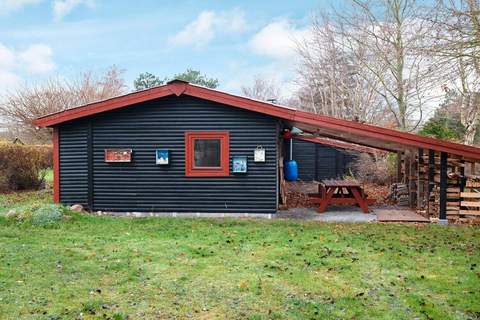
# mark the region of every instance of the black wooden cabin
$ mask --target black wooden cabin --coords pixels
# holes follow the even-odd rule
[[[188,96],[169,96],[98,114],[62,124],[58,128],[59,142],[60,202],[67,204],[79,203],[93,210],[109,211],[178,212],[257,212],[274,213],[277,208],[277,139],[279,135],[279,121],[270,116]],[[196,176],[186,171],[186,133],[199,134],[198,142],[215,140],[208,137],[202,140],[202,133],[218,134],[228,137],[228,144],[220,147],[222,153],[228,152],[226,173],[213,173]],[[105,150],[131,150],[131,162],[106,162]],[[236,156],[247,156],[247,173],[233,173],[231,160]],[[169,150],[169,165],[156,165],[156,149]],[[254,150],[260,146],[265,150],[265,162],[253,162]]]
[[[418,150],[418,169],[423,165],[423,151],[428,149],[429,171],[428,180],[420,180],[420,187],[410,189],[416,190],[418,199],[430,197],[431,189],[424,186],[434,182],[435,152],[441,155],[439,218],[445,220],[447,197],[447,159],[449,155],[474,163],[480,160],[480,149],[353,121],[333,118],[234,95],[175,80],[165,85],[81,106],[44,116],[35,120],[34,125],[53,128],[54,172],[54,201],[69,204],[80,203],[91,210],[114,211],[256,213],[275,213],[278,207],[281,177],[279,164],[283,141],[281,132],[295,127],[311,135],[309,139],[317,141],[321,136],[406,155],[411,158],[410,164],[415,163],[412,150]],[[315,146],[316,166],[327,164],[326,170],[339,175],[339,171],[330,167],[339,165],[338,155],[327,156],[318,152],[319,148]],[[295,158],[299,160],[300,176],[307,180],[302,169],[310,170],[304,161],[312,161],[308,155],[302,160],[303,152],[297,151]],[[317,181],[323,177],[317,169],[315,176]],[[404,168],[414,168],[405,164]]]

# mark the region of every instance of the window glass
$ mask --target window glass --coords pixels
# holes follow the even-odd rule
[[[221,167],[221,143],[220,139],[194,139],[194,167]]]

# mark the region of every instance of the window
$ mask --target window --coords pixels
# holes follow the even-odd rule
[[[186,161],[185,166],[186,176],[201,176],[205,177],[212,176],[229,176],[229,132],[185,132],[185,157]]]

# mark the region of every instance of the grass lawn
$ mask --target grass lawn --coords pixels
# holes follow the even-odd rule
[[[331,224],[293,221],[221,220],[156,218],[136,219],[88,216],[71,213],[70,218],[51,228],[35,227],[28,223],[13,222],[0,215],[0,319],[241,319],[480,319],[480,229],[465,226],[354,224]],[[51,202],[50,192],[31,192],[19,194],[0,195],[0,213],[20,205]]]

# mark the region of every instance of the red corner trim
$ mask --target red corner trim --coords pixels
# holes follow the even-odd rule
[[[230,165],[229,156],[229,132],[185,132],[185,175],[192,177],[206,177],[229,176],[229,163]],[[216,168],[194,168],[194,139],[220,139],[221,143],[221,154],[220,167]]]
[[[52,136],[53,148],[53,197],[54,203],[59,203],[60,201],[60,172],[59,168],[60,164],[59,160],[59,131],[58,127],[54,127]]]

